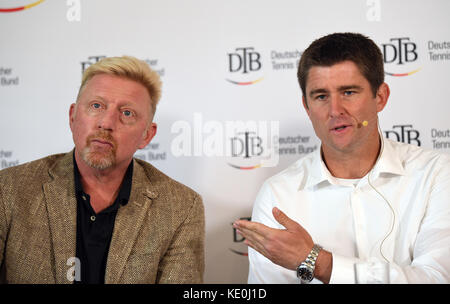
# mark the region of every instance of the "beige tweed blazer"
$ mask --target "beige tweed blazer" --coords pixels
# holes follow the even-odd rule
[[[134,158],[134,166],[130,198],[128,204],[120,207],[117,214],[107,261],[105,283],[199,283],[203,282],[204,262],[204,207],[200,196],[191,189],[171,179],[148,163]],[[76,201],[74,185],[73,152],[65,154],[59,154],[0,171],[0,282],[13,283],[49,283],[68,284],[72,283],[74,265],[73,258],[76,254]]]

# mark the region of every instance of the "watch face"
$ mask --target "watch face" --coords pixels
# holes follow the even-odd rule
[[[300,266],[298,269],[298,277],[302,278],[301,279],[309,282],[312,281],[313,277],[313,273],[308,267],[304,266]]]

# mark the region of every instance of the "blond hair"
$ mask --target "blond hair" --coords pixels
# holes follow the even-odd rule
[[[161,91],[162,83],[158,74],[158,73],[151,69],[146,62],[130,56],[123,56],[121,57],[107,57],[90,66],[83,72],[82,80],[78,94],[77,102],[81,94],[81,93],[88,81],[96,75],[101,74],[108,74],[126,78],[140,83],[148,90],[151,101],[151,110],[153,115],[156,111],[156,107],[161,97]]]

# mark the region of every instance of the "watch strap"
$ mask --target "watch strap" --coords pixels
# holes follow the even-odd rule
[[[316,244],[314,244],[314,245],[308,256],[304,262],[304,263],[308,263],[314,270],[315,268],[315,264],[320,251],[322,248],[320,245]]]
[[[316,261],[318,257],[319,253],[322,248],[320,245],[316,244],[315,243],[312,249],[305,260],[298,266],[297,271],[297,275],[300,279],[302,283],[310,283],[314,277],[314,273]],[[309,273],[309,276],[307,277],[300,274],[301,273],[300,269],[304,269],[307,268]]]

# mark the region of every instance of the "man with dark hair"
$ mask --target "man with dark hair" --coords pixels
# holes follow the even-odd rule
[[[303,54],[300,61],[297,76],[303,95],[306,96],[306,83],[308,73],[313,66],[331,66],[337,63],[345,61],[351,61],[356,64],[362,75],[366,78],[370,85],[374,96],[375,96],[379,87],[384,81],[384,65],[381,51],[373,41],[364,37],[360,34],[354,33],[336,33],[336,34],[325,36],[315,41]]]
[[[363,35],[352,33],[336,33],[317,39],[305,50],[299,63],[298,77],[303,96],[303,105],[321,142],[321,149],[304,157],[280,173],[268,179],[263,185],[255,201],[251,222],[242,220],[237,221],[233,224],[249,246],[249,283],[308,283],[314,280],[326,283],[355,283],[355,264],[389,262],[390,283],[419,283],[450,282],[450,159],[448,155],[383,138],[379,131],[378,114],[386,105],[390,91],[384,80],[382,55],[375,43]]]

